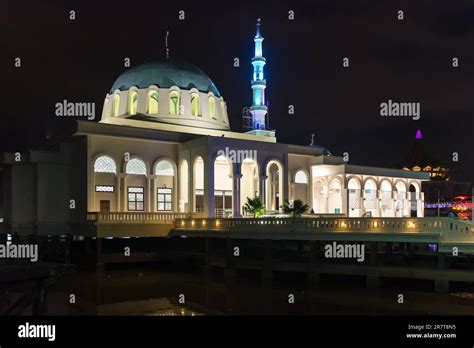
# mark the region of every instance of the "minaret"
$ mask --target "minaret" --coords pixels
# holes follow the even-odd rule
[[[264,68],[266,61],[262,54],[262,42],[264,39],[260,34],[261,19],[258,17],[256,28],[256,35],[254,39],[255,45],[255,55],[252,60],[252,64],[254,69],[253,76],[251,83],[251,87],[253,91],[253,103],[250,109],[252,116],[252,130],[266,130],[268,126],[266,122],[266,116],[268,112],[268,109],[265,102],[265,95],[266,81],[264,77]]]

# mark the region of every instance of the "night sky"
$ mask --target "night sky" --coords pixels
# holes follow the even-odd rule
[[[458,180],[473,180],[474,162],[472,141],[474,108],[474,1],[287,1],[224,2],[196,1],[189,3],[181,1],[36,1],[2,0],[0,7],[0,76],[2,81],[0,151],[14,151],[37,146],[56,134],[69,128],[74,119],[54,116],[55,104],[65,99],[72,102],[96,102],[96,118],[100,116],[105,96],[120,73],[125,70],[123,59],[129,56],[132,66],[163,57],[165,30],[170,27],[170,54],[172,58],[187,60],[204,70],[216,84],[228,105],[231,126],[234,131],[241,131],[241,109],[252,104],[250,83],[256,18],[261,16],[264,55],[267,59],[266,76],[271,128],[276,129],[279,142],[307,145],[315,132],[315,142],[329,148],[336,156],[349,151],[351,163],[395,167],[400,165],[413,144],[416,131],[420,127],[430,156],[442,162],[451,163],[452,153],[459,152]],[[380,103],[388,100],[421,103],[421,120],[415,121],[408,117],[380,117]],[[350,68],[343,68],[343,57],[350,57]],[[459,57],[459,68],[452,68],[452,57]],[[178,10],[185,10],[185,21],[178,20]],[[404,10],[404,21],[397,20],[397,10]],[[22,68],[14,67],[15,57],[21,57]],[[240,58],[241,68],[233,68],[234,57]],[[69,10],[76,11],[76,21],[69,20]],[[288,115],[288,105],[295,105],[295,115]],[[288,10],[295,11],[295,20],[288,20]]]

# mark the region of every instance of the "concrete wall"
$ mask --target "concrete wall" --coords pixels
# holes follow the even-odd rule
[[[71,213],[70,200],[74,199],[75,206],[75,198],[72,198],[70,192],[70,173],[71,167],[66,164],[38,163],[36,166],[36,175],[37,215],[38,235],[57,234],[67,234],[69,231],[69,222]]]
[[[35,169],[33,165],[27,163],[14,165],[7,167],[5,173],[5,185],[6,213],[7,232],[27,235],[35,233],[34,223],[36,219],[36,210],[35,173]]]

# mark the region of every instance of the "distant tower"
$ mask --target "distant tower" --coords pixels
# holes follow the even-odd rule
[[[251,83],[251,87],[253,91],[253,101],[252,105],[249,109],[252,119],[251,124],[246,126],[250,129],[249,133],[266,136],[275,136],[275,132],[268,129],[268,107],[265,98],[266,81],[264,75],[264,68],[266,61],[262,54],[262,42],[264,39],[261,35],[260,31],[261,23],[261,19],[258,17],[256,28],[256,35],[254,39],[255,45],[255,55],[252,59],[253,71],[253,77]],[[245,114],[243,114],[244,120],[244,128],[245,126]]]

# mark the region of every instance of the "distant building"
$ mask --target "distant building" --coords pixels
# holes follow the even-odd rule
[[[438,214],[438,206],[440,209],[440,214],[447,215],[451,210],[454,198],[460,196],[472,196],[472,183],[456,181],[455,176],[456,174],[453,165],[449,165],[441,162],[431,157],[426,150],[423,141],[421,130],[417,130],[414,143],[407,157],[402,164],[402,169],[407,171],[418,172],[424,172],[429,173],[431,180],[422,182],[422,190],[425,195],[425,203],[426,215],[431,216]]]

